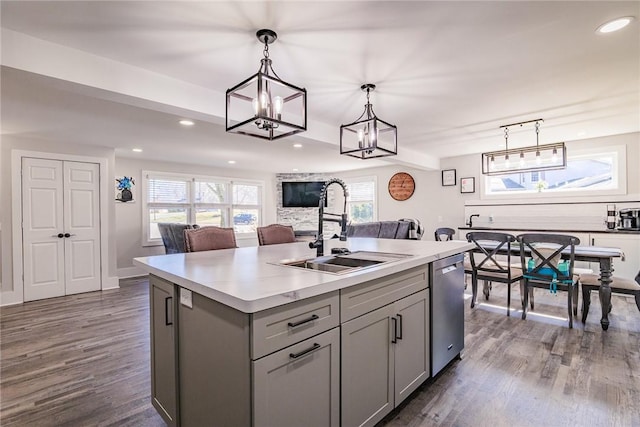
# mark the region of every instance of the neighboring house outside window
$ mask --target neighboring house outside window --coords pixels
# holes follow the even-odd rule
[[[347,201],[347,210],[349,217],[349,221],[353,223],[360,223],[377,221],[376,177],[359,177],[357,178],[345,179],[349,194]]]
[[[565,197],[568,193],[575,194],[596,194],[600,192],[607,192],[607,194],[624,194],[626,190],[626,159],[624,147],[610,147],[605,149],[582,151],[578,150],[568,151],[567,160],[567,165],[565,169],[509,173],[502,175],[485,176],[484,194],[488,196],[504,196],[542,193],[546,196],[553,197]]]
[[[143,245],[161,244],[157,223],[166,222],[189,224],[196,224],[203,226],[233,227],[238,238],[255,236],[256,228],[262,222],[263,192],[264,183],[260,181],[233,180],[229,178],[195,176],[143,171]]]

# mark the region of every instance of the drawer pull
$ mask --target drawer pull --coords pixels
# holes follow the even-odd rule
[[[314,314],[313,315],[306,319],[301,320],[296,322],[289,322],[288,325],[291,328],[299,326],[306,323],[311,322],[315,320],[319,319],[319,316]]]
[[[316,350],[322,346],[318,343],[314,343],[313,346],[305,350],[301,351],[297,353],[290,353],[289,356],[290,358],[294,359],[298,358],[315,350]]]

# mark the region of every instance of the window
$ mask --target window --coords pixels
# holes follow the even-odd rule
[[[143,171],[143,193],[145,197],[143,204],[143,213],[144,245],[152,245],[162,243],[157,224],[161,222],[169,222],[207,226],[233,227],[238,237],[248,236],[255,237],[256,227],[261,224],[263,197],[263,182],[235,181],[228,178],[206,177]]]
[[[512,195],[522,196],[528,194],[541,194],[547,197],[564,197],[570,195],[593,195],[603,191],[609,194],[624,194],[626,190],[626,163],[624,147],[610,147],[605,149],[591,150],[578,150],[568,151],[566,169],[504,174],[504,175],[485,176],[484,195],[508,197]]]
[[[359,223],[375,221],[377,217],[376,188],[376,177],[363,177],[345,180],[349,194],[347,201],[347,210],[350,222],[355,223]]]

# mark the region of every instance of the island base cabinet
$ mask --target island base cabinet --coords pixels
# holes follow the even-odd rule
[[[426,289],[344,323],[342,327],[341,349],[342,353],[342,426],[373,426],[429,377],[430,368],[429,337],[429,297]]]
[[[177,344],[175,319],[177,319],[177,290],[175,285],[158,277],[151,275],[149,280],[151,341],[151,384],[152,404],[164,420],[170,426],[178,426],[178,395]]]
[[[299,426],[312,427],[339,427],[340,421],[340,328],[336,328],[264,357],[253,362],[254,394],[254,427],[278,426],[283,427],[295,427]]]

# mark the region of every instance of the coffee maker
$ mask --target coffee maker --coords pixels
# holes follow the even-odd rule
[[[620,209],[619,214],[620,220],[618,228],[620,230],[631,230],[640,231],[640,208],[628,208],[626,209]]]

